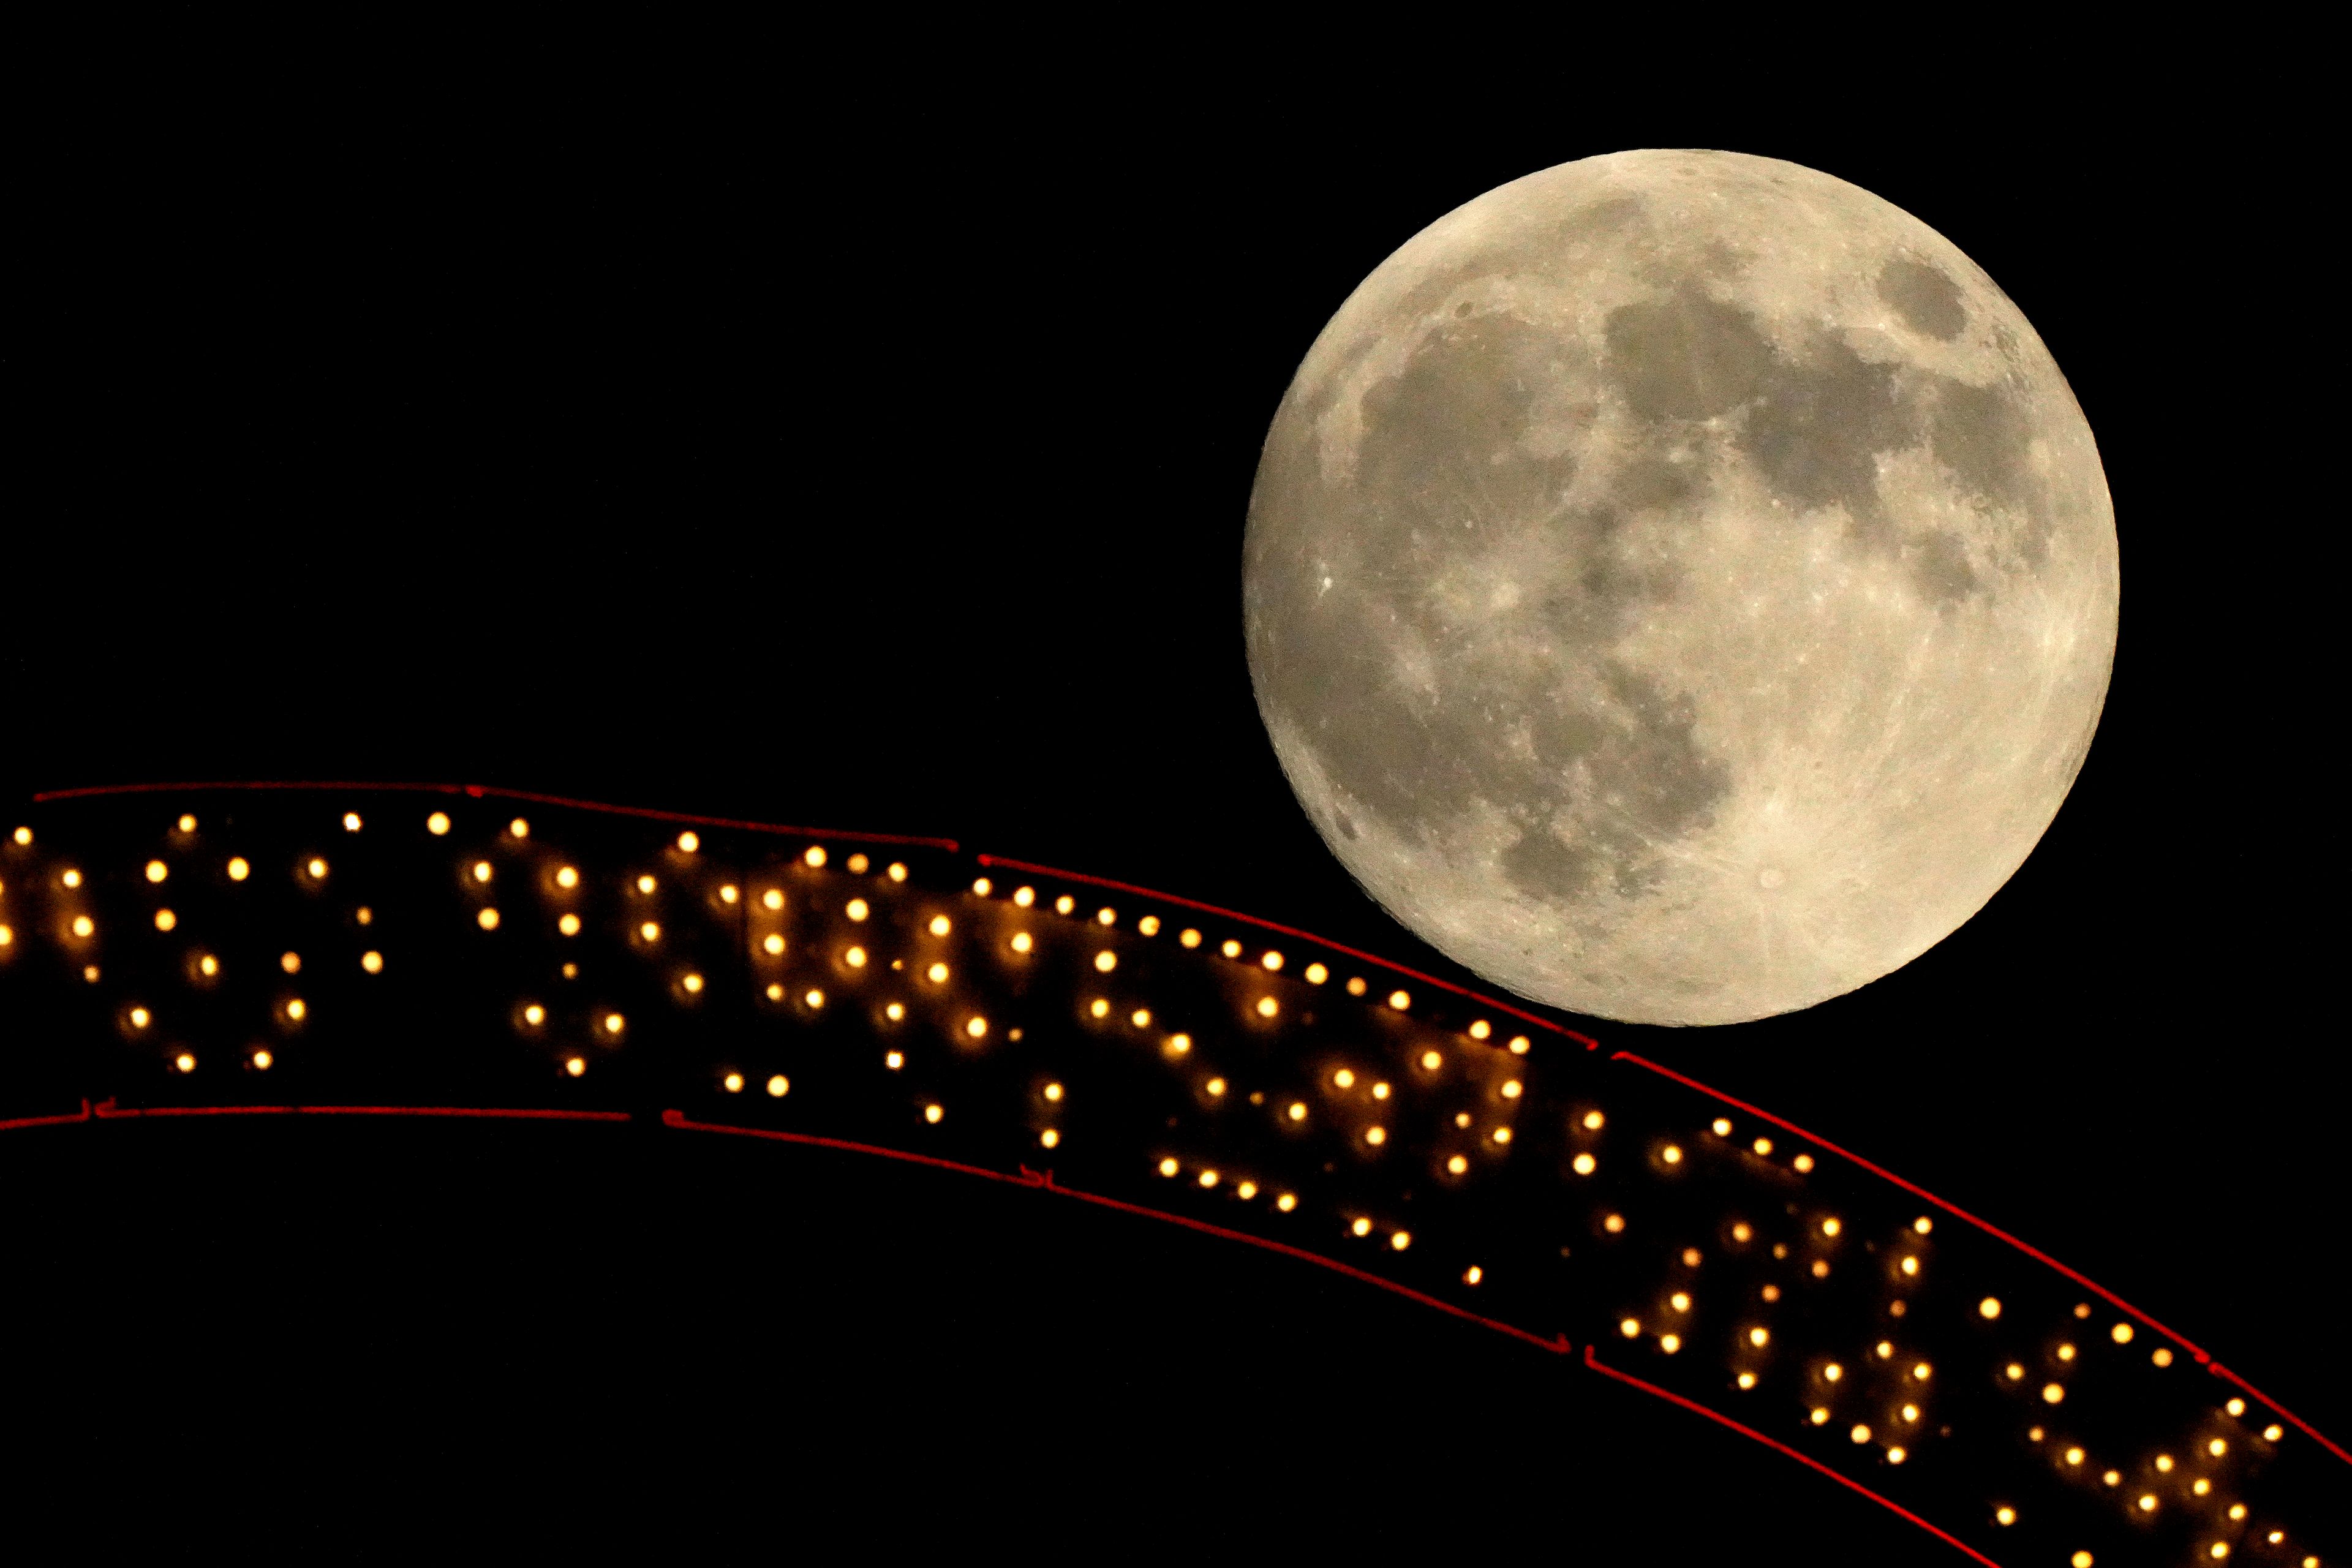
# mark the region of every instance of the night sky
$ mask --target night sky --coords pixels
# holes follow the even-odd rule
[[[475,783],[759,821],[930,835],[1234,908],[1457,977],[1351,884],[1293,802],[1253,708],[1240,629],[1240,536],[1259,442],[1298,357],[1355,283],[1423,225],[1508,178],[1636,145],[1715,146],[1798,161],[1874,190],[1952,238],[2021,305],[2071,381],[2102,447],[2122,541],[2123,625],[2107,710],[2083,775],[2040,847],[1981,914],[1902,972],[1800,1015],[1696,1032],[1565,1020],[1776,1111],[2014,1232],[2176,1327],[2326,1432],[2352,1431],[2336,1272],[2347,1199],[2341,1026],[2323,1006],[2345,848],[2319,663],[2338,584],[2312,546],[2329,526],[2301,473],[2324,449],[2302,362],[2337,325],[2306,307],[2311,247],[2285,217],[2313,177],[2260,119],[2195,95],[2114,103],[2090,133],[2008,112],[2005,132],[1839,132],[1734,101],[1424,115],[1388,99],[1057,87],[811,98],[606,77],[536,95],[301,89],[121,134],[57,129],[36,146],[35,285],[19,293],[0,660],[0,793],[145,781],[331,779]],[[604,1507],[597,1489],[692,1471],[706,1510],[831,1517],[889,1537],[911,1517],[988,1541],[1084,1531],[1072,1494],[1173,1540],[1475,1539],[1532,1521],[1620,1562],[1801,1543],[1827,1561],[1946,1561],[1924,1538],[1782,1459],[1517,1346],[1279,1259],[928,1176],[600,1130],[161,1129],[0,1148],[17,1275],[1,1309],[34,1345],[58,1462],[184,1461],[230,1422],[239,1464],[303,1473],[351,1506]]]

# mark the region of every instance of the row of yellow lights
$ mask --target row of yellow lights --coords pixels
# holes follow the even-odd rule
[[[301,868],[313,881],[324,881],[329,868],[323,858],[313,857]],[[157,859],[144,868],[148,882],[159,885],[168,878],[168,866]],[[250,875],[249,862],[234,857],[226,868],[232,880],[243,881]],[[771,1097],[781,1098],[789,1091],[789,1079],[777,1073],[764,1086]],[[428,831],[445,836],[452,826],[446,814],[436,812],[427,819]],[[2132,1324],[2118,1321],[2110,1331],[2116,1343],[2127,1344],[2135,1335]],[[1280,952],[1268,950],[1259,961],[1269,973],[1280,972],[1286,963]],[[1327,966],[1316,962],[1303,973],[1309,983],[1320,984],[1329,977]],[[699,850],[699,837],[689,831],[680,835],[677,847],[689,855]],[[1103,949],[1094,962],[1098,973],[1110,973],[1116,966],[1116,953]],[[1203,1189],[1215,1188],[1222,1178],[1213,1168],[1202,1168],[1195,1178]],[[2042,1388],[2043,1401],[2054,1405],[2064,1399],[2063,1385],[2053,1382]],[[1590,1153],[1580,1153],[1572,1164],[1580,1174],[1592,1174],[1597,1163]],[[811,846],[802,858],[814,868],[824,866],[826,857],[822,847]],[[1979,1314],[1989,1320],[2000,1316],[1999,1300],[1988,1296],[1979,1302]],[[1347,1227],[1358,1237],[1370,1236],[1373,1222],[1359,1215]],[[362,967],[370,973],[382,972],[382,954],[372,951],[362,957]],[[1857,1446],[1871,1441],[1870,1426],[1857,1422],[1848,1433]],[[143,1030],[152,1020],[145,1007],[131,1009],[131,1026]],[[1769,1342],[1769,1331],[1760,1326],[1749,1329],[1747,1341],[1759,1349]],[[95,932],[88,916],[79,916],[72,926],[76,936],[87,939]],[[1391,1247],[1401,1252],[1411,1245],[1411,1233],[1399,1229],[1390,1236]],[[1408,1010],[1411,995],[1399,988],[1387,1000],[1392,1010]],[[1204,940],[1195,928],[1181,931],[1180,943],[1190,950]],[[498,928],[498,910],[487,908],[477,917],[485,931]],[[2085,1457],[2080,1447],[2070,1447],[2062,1457],[2069,1467],[2080,1467]],[[1015,904],[1025,909],[1034,901],[1034,889],[1024,886],[1013,894]],[[559,884],[568,889],[577,885],[577,870],[566,866],[558,872]],[[1156,935],[1161,922],[1149,914],[1138,922],[1142,935]],[[1679,1164],[1683,1151],[1670,1142],[1660,1152],[1664,1163]],[[1671,1355],[1682,1348],[1679,1335],[1662,1334],[1661,1349]],[[1220,950],[1227,959],[1240,959],[1244,950],[1239,941],[1228,940]],[[168,908],[157,912],[157,929],[169,931],[177,922]],[[1468,1028],[1472,1038],[1488,1038],[1492,1026],[1480,1018]],[[529,822],[518,816],[509,826],[512,837],[528,838]],[[616,1012],[604,1019],[607,1033],[618,1037],[625,1023]],[[300,1022],[307,1011],[299,997],[287,1004],[289,1018]],[[1256,1196],[1257,1184],[1244,1179],[1234,1190],[1244,1200]],[[173,1062],[181,1072],[194,1071],[195,1058],[184,1050]],[[933,1102],[923,1109],[926,1121],[935,1124],[943,1119],[943,1108]],[[2093,1554],[2080,1550],[2070,1559],[2074,1568],[2092,1568]],[[1769,1158],[1774,1145],[1761,1136],[1751,1143],[1756,1155]],[[985,1034],[986,1021],[976,1016],[967,1022],[967,1032],[976,1038]],[[565,1061],[566,1071],[576,1078],[585,1070],[584,1059],[575,1056]],[[1604,1122],[1601,1112],[1591,1110],[1581,1121],[1587,1130],[1597,1131]],[[267,1070],[273,1059],[266,1047],[252,1054],[254,1066]],[[289,952],[280,961],[286,973],[299,973],[299,956]],[[2208,1454],[2218,1458],[2227,1452],[2226,1440],[2216,1437],[2208,1443]],[[929,923],[932,935],[946,935],[950,927],[946,916],[938,916]],[[1363,995],[1369,987],[1361,977],[1351,977],[1346,987],[1352,995]],[[1162,1176],[1179,1175],[1181,1167],[1171,1157],[1159,1163]],[[1066,894],[1054,906],[1065,917],[1075,911],[1076,900]],[[729,1093],[745,1087],[741,1074],[729,1073],[723,1081]],[[60,879],[68,889],[81,886],[79,871],[68,868]],[[1342,1090],[1352,1086],[1353,1072],[1342,1068],[1333,1080]],[[1275,1202],[1286,1214],[1296,1207],[1296,1195],[1285,1192]],[[1899,1415],[1906,1424],[1921,1419],[1916,1405],[1905,1405]],[[2229,1556],[2228,1543],[2216,1541],[2208,1551],[2217,1562]],[[1421,1059],[1425,1070],[1437,1070],[1443,1058],[1430,1050]],[[1640,1335],[1640,1321],[1629,1317],[1620,1327],[1629,1338]],[[1733,1131],[1727,1119],[1717,1119],[1709,1130],[1727,1138]],[[1812,1156],[1801,1152],[1792,1163],[1801,1173],[1812,1169]],[[1837,1237],[1841,1225],[1833,1216],[1821,1223],[1823,1236]],[[1905,1255],[1900,1264],[1902,1273],[1916,1276],[1917,1258]],[[478,882],[491,880],[488,862],[478,862],[473,870]],[[346,831],[360,832],[363,822],[354,812],[342,819]],[[1832,1362],[1822,1372],[1832,1384],[1842,1378],[1843,1367]],[[1902,1446],[1889,1446],[1887,1462],[1900,1464],[1907,1456]],[[782,909],[782,895],[771,889],[762,900],[770,910]],[[1671,1300],[1676,1311],[1689,1310],[1689,1295],[1678,1291]],[[658,940],[658,925],[646,921],[639,932],[648,942]],[[1095,917],[1104,926],[1115,924],[1116,911],[1106,906]],[[1277,1007],[1268,996],[1256,1005],[1261,1016],[1273,1016]],[[2154,1511],[2158,1500],[2149,1492],[2137,1501],[2142,1511]],[[20,847],[32,843],[30,828],[19,826],[13,837]],[[1464,1274],[1466,1284],[1479,1284],[1484,1270],[1474,1265]],[[2003,1525],[2014,1522],[2015,1510],[2003,1505],[1995,1515]],[[1827,1408],[1815,1406],[1809,1416],[1815,1426],[1830,1419]],[[2173,1358],[2168,1347],[2155,1350],[2156,1365],[2168,1365]],[[2013,1362],[2004,1371],[2011,1381],[2022,1380],[2025,1369]],[[577,934],[578,918],[567,914],[562,924],[565,935]],[[2062,1343],[2056,1354],[2063,1362],[2074,1360],[2074,1346]],[[2269,1441],[2280,1441],[2284,1430],[2274,1423],[2262,1434]],[[2158,1455],[2156,1468],[2168,1474],[2174,1467],[2170,1455]],[[534,1026],[543,1020],[544,1011],[534,1004],[525,1013]],[[689,993],[701,990],[699,974],[688,974],[683,983]],[[2210,1491],[2210,1481],[2200,1477],[2191,1487],[2200,1497]],[[1623,1228],[1622,1216],[1612,1214],[1603,1224],[1613,1233]],[[905,880],[907,868],[894,862],[887,870],[893,880]],[[1925,1382],[1932,1369],[1924,1362],[1914,1367],[1914,1378]],[[1509,1043],[1514,1053],[1526,1054],[1529,1043],[1521,1036]],[[1737,1384],[1744,1389],[1755,1386],[1755,1374],[1742,1371]],[[1287,1112],[1293,1120],[1304,1120],[1305,1105],[1295,1101]],[[0,924],[0,947],[13,943],[14,931]],[[183,816],[178,825],[184,834],[195,830],[195,818]],[[862,874],[866,857],[853,855],[848,868]],[[1376,1126],[1367,1131],[1368,1142],[1382,1142],[1385,1130]],[[1049,1128],[1041,1137],[1049,1149],[1058,1143],[1058,1133]],[[2227,1407],[2232,1416],[2242,1415],[2245,1402],[2233,1398]],[[973,886],[977,895],[989,896],[992,885],[983,878]],[[2105,1485],[2117,1486],[2121,1473],[2109,1468],[2103,1477]],[[2245,1518],[2246,1507],[2238,1502],[2228,1512],[2232,1521]],[[823,1005],[822,993],[812,989],[806,999],[813,1007]],[[651,893],[653,878],[640,877],[637,891]],[[1458,1154],[1447,1165],[1457,1174],[1467,1166]],[[1015,951],[1027,952],[1026,932],[1015,936]],[[944,965],[933,964],[929,977],[944,981]],[[858,968],[863,950],[853,948],[847,962]],[[781,938],[770,936],[768,952],[782,952]],[[853,900],[852,920],[863,918],[862,900]],[[1923,1215],[1914,1226],[1927,1235],[1932,1223]],[[1385,1082],[1372,1088],[1375,1100],[1387,1098]],[[735,888],[721,889],[723,901],[735,902]],[[2284,1531],[2273,1530],[2267,1538],[2273,1545],[2284,1541]],[[1060,1084],[1049,1086],[1046,1098],[1059,1100]],[[1892,1346],[1883,1342],[1876,1349],[1882,1357],[1892,1355]],[[1505,1098],[1516,1098],[1516,1079],[1504,1088]],[[1508,1128],[1497,1128],[1496,1142],[1508,1142]],[[893,1051],[887,1065],[896,1069],[904,1058]],[[216,963],[206,956],[205,973],[216,973]],[[2306,1556],[2304,1568],[2319,1568],[2316,1556]],[[781,986],[770,986],[771,999],[781,999]],[[1212,1095],[1220,1092],[1222,1079],[1213,1079]],[[1813,1264],[1815,1274],[1826,1274],[1825,1263]]]

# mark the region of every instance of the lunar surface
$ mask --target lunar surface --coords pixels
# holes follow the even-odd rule
[[[2057,364],[2021,312],[1951,242],[1870,192],[1790,163],[1721,152],[1641,151],[1580,160],[1502,185],[1414,236],[1358,288],[1310,348],[1271,426],[1252,497],[1245,550],[1244,620],[1255,692],[1276,750],[1304,808],[1346,867],[1389,911],[1455,960],[1511,992],[1589,1016],[1659,1024],[1723,1024],[1806,1007],[1904,965],[1973,915],[2019,867],[2050,823],[2085,758],[2111,673],[2120,586],[2111,502],[2090,429]]]

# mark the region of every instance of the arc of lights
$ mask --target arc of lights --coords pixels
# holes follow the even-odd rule
[[[486,789],[321,784],[132,788],[43,795],[0,844],[0,1016],[68,1048],[0,1062],[0,1131],[190,1114],[384,1114],[626,1121],[814,1145],[1013,1183],[1280,1252],[1499,1331],[1745,1434],[1885,1506],[1978,1563],[2346,1562],[2346,1451],[2161,1323],[2013,1237],[1791,1123],[1542,1016],[1291,929],[1129,885],[961,850],[952,840],[778,828]]]

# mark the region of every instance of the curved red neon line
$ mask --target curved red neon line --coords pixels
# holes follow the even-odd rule
[[[1611,1378],[1662,1398],[1775,1449],[1887,1509],[1989,1568],[2001,1568],[1998,1563],[1913,1512],[1790,1446],[1771,1438],[1703,1405],[1599,1363],[1591,1347],[1586,1349],[1583,1359],[1588,1367]]]
[[[124,795],[232,791],[314,791],[403,792],[460,795],[476,799],[491,797],[614,815],[766,834],[930,847],[954,853],[961,849],[956,840],[928,837],[821,829],[751,822],[577,800],[562,796],[490,786],[404,783],[329,782],[255,782],[103,785],[37,793],[30,798],[34,804]]]
[[[1206,1235],[1241,1243],[1313,1264],[1464,1320],[1498,1331],[1559,1355],[1572,1351],[1564,1335],[1549,1339],[1501,1321],[1488,1318],[1318,1253],[1169,1212],[1055,1184],[1049,1171],[1041,1174],[1025,1167],[1018,1176],[908,1151],[816,1135],[698,1121],[673,1109],[663,1113],[663,1124],[676,1129],[735,1134],[803,1145],[848,1151],[966,1173],[1055,1194],[1118,1211],[1165,1221]]]

